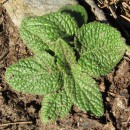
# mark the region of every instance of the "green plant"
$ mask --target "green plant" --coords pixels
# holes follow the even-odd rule
[[[87,14],[85,10],[82,6],[78,5],[64,7],[57,12],[38,17],[28,17],[23,20],[21,25],[20,32],[21,36],[23,40],[30,49],[34,52],[34,56],[24,59],[19,60],[17,63],[11,65],[6,71],[5,75],[7,82],[11,85],[13,89],[22,92],[29,93],[33,94],[44,95],[42,103],[41,114],[41,118],[44,123],[57,119],[59,117],[64,117],[70,110],[73,104],[77,105],[82,111],[86,112],[90,112],[97,116],[102,116],[104,111],[103,107],[102,96],[99,90],[99,87],[94,79],[105,75],[111,71],[115,67],[122,57],[126,49],[125,41],[121,36],[120,32],[114,28],[108,25],[103,24],[98,22],[94,22],[86,24],[87,20]],[[82,18],[81,22],[77,17]]]

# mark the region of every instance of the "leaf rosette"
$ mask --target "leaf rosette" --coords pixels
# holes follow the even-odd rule
[[[85,112],[89,112],[97,116],[102,116],[104,111],[102,97],[98,85],[94,79],[105,75],[111,71],[117,64],[121,59],[126,49],[125,42],[120,33],[114,28],[104,24],[97,22],[90,23],[86,24],[88,18],[86,10],[81,6],[75,5],[61,8],[58,12],[48,14],[43,16],[37,17],[30,17],[23,19],[20,30],[21,37],[26,45],[31,49],[34,54],[35,55],[28,58],[20,60],[16,63],[7,68],[5,75],[6,80],[13,89],[21,92],[40,95],[44,95],[42,106],[40,114],[41,116],[41,120],[45,123],[58,119],[60,117],[65,117],[70,110],[73,104],[77,105],[81,110]],[[80,23],[78,17],[82,17],[82,21]],[[84,25],[81,27],[82,23]]]

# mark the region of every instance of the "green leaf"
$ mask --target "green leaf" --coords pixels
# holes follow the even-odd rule
[[[42,53],[42,54],[38,56],[30,57],[26,59],[19,60],[16,64],[12,64],[9,68],[7,68],[5,75],[7,81],[12,88],[17,91],[28,93],[37,94],[41,95],[50,93],[54,92],[60,88],[60,86],[61,88],[63,83],[62,78],[62,76],[56,68],[55,66],[54,68],[54,58],[47,53],[45,52]]]
[[[51,46],[51,42],[47,43],[49,42],[43,42],[43,40],[36,35],[27,30],[26,28],[22,27],[21,27],[20,31],[21,37],[24,41],[31,51],[32,51],[36,54],[42,53],[44,51],[49,49],[49,46]]]
[[[74,52],[72,47],[71,49],[71,47],[68,43],[61,39],[58,39],[54,45],[52,50],[55,52],[55,55],[57,59],[57,64],[61,70],[62,71],[64,71],[68,74],[70,74],[71,65],[72,67],[75,63],[76,65],[76,58]]]
[[[66,91],[63,90],[58,93],[53,94],[49,95],[46,95],[43,99],[42,103],[41,114],[40,112],[42,122],[45,123],[58,119],[59,117],[63,117],[62,118],[67,115],[70,110],[72,105],[72,101],[71,100],[67,95]]]
[[[73,74],[75,81],[75,90],[74,99],[73,97],[74,101],[74,102],[79,108],[85,112],[90,112],[97,116],[102,116],[104,112],[103,107],[103,105],[102,96],[100,92],[97,84],[94,79],[93,79],[85,73],[81,71],[77,70],[80,68],[74,68],[73,70]]]
[[[116,30],[116,29],[105,24],[103,24],[98,22],[94,22],[83,26],[81,28],[78,32],[77,35],[77,41],[82,45],[81,48],[80,58],[78,62],[83,68],[85,72],[92,76],[93,77],[99,77],[108,73],[114,68],[121,59],[126,49],[125,41],[124,40],[121,36],[120,32]]]
[[[27,33],[24,31],[28,31],[34,36],[36,36],[43,40],[45,42],[51,41],[55,41],[59,38],[63,38],[70,37],[74,35],[78,28],[77,24],[74,18],[70,16],[71,15],[65,13],[55,12],[56,13],[51,13],[43,16],[29,17],[25,18],[22,22],[21,27],[21,35],[26,42],[26,38],[25,40],[24,35]]]
[[[84,24],[87,23],[88,17],[88,15],[84,7],[80,5],[76,4],[74,5],[68,5],[61,8],[60,11],[63,12],[70,14],[73,18],[74,17],[77,22],[79,27],[80,27]]]
[[[72,69],[71,72],[69,75],[65,73],[64,72],[63,78],[64,76],[64,88],[69,98],[73,100],[75,93],[76,93],[75,88],[75,80],[72,73]],[[73,101],[73,103],[74,103],[74,102]]]

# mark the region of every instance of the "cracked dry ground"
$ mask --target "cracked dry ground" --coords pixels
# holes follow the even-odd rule
[[[12,90],[10,86],[5,82],[4,78],[4,74],[7,68],[10,64],[14,63],[19,59],[24,58],[32,54],[23,43],[19,36],[17,28],[14,26],[5,10],[1,7],[1,11],[2,15],[0,18],[0,130],[58,130],[117,130],[129,130],[130,128],[129,124],[130,120],[130,62],[130,57],[125,55],[115,69],[110,73],[108,75],[97,80],[103,95],[104,105],[105,109],[104,116],[100,118],[96,118],[91,116],[84,113],[73,106],[69,114],[65,119],[61,120],[57,120],[56,122],[46,125],[42,125],[39,118],[39,113],[41,106],[41,100],[43,97],[35,95],[24,94],[22,93],[18,93]]]

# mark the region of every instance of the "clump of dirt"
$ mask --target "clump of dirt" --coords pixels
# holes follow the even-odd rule
[[[7,67],[22,58],[26,58],[32,54],[24,44],[20,38],[19,34],[17,29],[12,22],[6,11],[3,7],[0,7],[1,14],[0,21],[0,130],[53,130],[51,129],[58,130],[117,130],[127,130],[130,128],[129,124],[130,116],[130,64],[130,59],[126,54],[122,60],[116,68],[111,73],[104,77],[98,80],[101,91],[102,91],[105,109],[104,116],[100,118],[97,118],[82,112],[75,106],[73,106],[70,112],[66,118],[60,119],[55,122],[45,125],[41,123],[39,115],[41,106],[41,101],[43,97],[36,95],[25,94],[16,92],[7,84],[4,78],[4,74]]]

